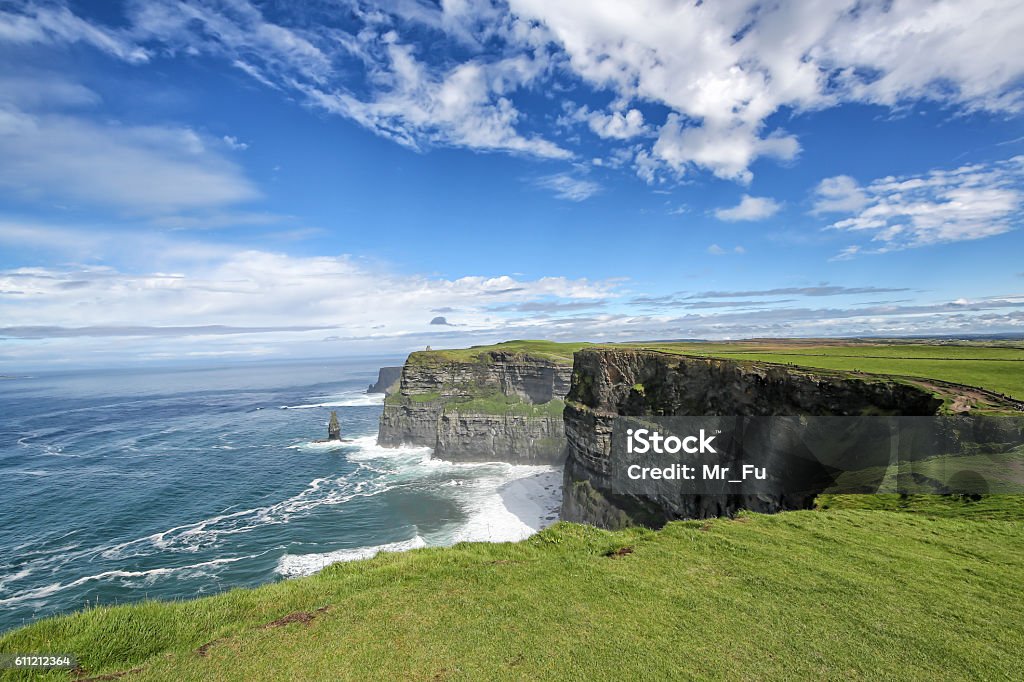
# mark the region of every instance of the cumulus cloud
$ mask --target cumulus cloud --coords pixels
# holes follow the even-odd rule
[[[755,197],[748,195],[743,195],[739,203],[735,207],[717,209],[714,213],[719,220],[731,222],[742,221],[754,221],[764,219],[776,214],[782,206],[773,199],[765,197]]]
[[[642,113],[636,109],[630,109],[624,113],[616,111],[606,115],[594,111],[588,118],[588,124],[593,132],[603,138],[627,139],[644,134],[646,130]]]
[[[848,180],[843,180],[839,191],[825,197],[830,210],[851,213],[850,217],[831,223],[830,229],[869,237],[872,246],[853,245],[843,250],[836,259],[846,259],[863,253],[877,253],[936,244],[979,239],[1005,233],[1019,226],[1024,197],[1021,184],[1024,179],[1024,157],[1015,157],[1007,160],[986,164],[971,164],[951,170],[938,169],[919,175],[880,178],[862,188]]]
[[[867,195],[854,178],[845,175],[822,179],[815,189],[815,198],[813,210],[815,213],[838,212],[852,212],[862,209],[868,202]]]
[[[749,183],[754,177],[748,166],[761,156],[773,157],[783,160],[791,160],[799,153],[800,147],[796,138],[781,131],[776,131],[764,138],[759,137],[756,130],[747,125],[739,124],[723,127],[713,124],[701,126],[683,125],[683,118],[672,112],[661,129],[652,151],[655,157],[678,175],[684,175],[688,166],[699,166],[710,170],[715,176],[745,184]]]
[[[1016,37],[1024,27],[1024,7],[1012,0],[990,0],[967,4],[955,1],[905,0],[898,2],[845,0],[827,4],[797,2],[764,4],[755,0],[732,3],[594,0],[586,3],[553,3],[542,0],[510,0],[512,12],[541,22],[568,56],[570,69],[595,87],[613,91],[620,101],[647,100],[668,106],[673,112],[663,126],[652,156],[676,172],[689,164],[707,169],[719,176],[749,182],[749,165],[760,156],[791,158],[800,150],[796,139],[767,125],[767,119],[782,108],[809,111],[848,102],[867,102],[891,106],[927,99],[977,110],[1020,112],[1023,103],[1020,84],[1024,64],[1017,56]]]

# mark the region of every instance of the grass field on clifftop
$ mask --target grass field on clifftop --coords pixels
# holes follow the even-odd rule
[[[370,561],[335,565],[315,576],[193,601],[103,608],[37,623],[0,638],[0,651],[44,651],[77,653],[88,675],[132,671],[125,680],[516,679],[1021,679],[1024,675],[1024,561],[1024,525],[1019,498],[991,498],[973,514],[962,513],[970,503],[954,500],[918,506],[917,513],[846,509],[848,498],[831,499],[831,509],[671,524],[662,530],[607,531],[560,523],[521,544],[475,544],[382,555]]]
[[[659,343],[627,344],[669,352],[798,365],[812,368],[927,378],[985,388],[1024,401],[1024,345],[1020,342],[971,342],[945,343],[814,340],[771,340],[728,343]]]
[[[565,343],[542,340],[514,340],[491,345],[485,345],[456,349],[441,349],[415,352],[409,355],[407,362],[415,365],[422,362],[453,361],[468,362],[489,362],[487,354],[491,352],[514,354],[526,354],[539,359],[549,360],[558,364],[572,365],[573,353],[591,344],[583,342],[571,342]]]

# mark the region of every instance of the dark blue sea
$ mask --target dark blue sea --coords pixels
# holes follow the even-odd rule
[[[500,463],[456,464],[432,459],[429,447],[379,448],[375,442],[383,396],[364,394],[380,365],[401,364],[401,358],[388,359],[249,364],[215,368],[86,371],[30,374],[0,380],[0,631],[88,605],[123,603],[149,598],[188,598],[310,574],[333,562],[366,558],[376,553],[471,540],[516,540],[555,520],[560,474],[551,467],[514,466]],[[346,443],[322,444],[331,410],[338,411]]]

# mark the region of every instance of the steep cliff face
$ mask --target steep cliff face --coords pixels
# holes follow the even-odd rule
[[[730,514],[740,509],[767,512],[808,507],[814,496],[692,495],[645,497],[614,495],[610,489],[608,467],[613,419],[618,416],[718,415],[733,416],[812,415],[929,415],[937,413],[944,402],[924,388],[884,377],[849,373],[843,374],[762,363],[674,355],[653,351],[618,349],[594,349],[577,352],[564,417],[568,445],[562,519],[615,528],[636,523],[657,526],[674,519],[701,518]]]
[[[545,416],[530,416],[510,414],[497,415],[453,412],[442,414],[437,425],[437,439],[434,455],[438,458],[455,461],[475,460],[480,458],[522,464],[553,463],[563,461],[566,442],[561,414]]]
[[[569,388],[571,377],[570,352],[562,356],[538,355],[504,349],[500,346],[467,352],[426,351],[411,354],[402,370],[398,391],[387,398],[381,418],[378,439],[379,445],[392,447],[404,444],[426,445],[435,448],[435,456],[443,459],[469,461],[507,461],[517,463],[555,463],[564,459],[565,438],[562,417],[563,399]]]
[[[377,381],[369,386],[367,390],[367,394],[382,393],[387,394],[396,389],[401,375],[402,367],[398,366],[392,367],[383,367],[379,369]]]

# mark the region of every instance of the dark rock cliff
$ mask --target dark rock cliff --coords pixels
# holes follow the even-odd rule
[[[367,390],[367,394],[382,393],[386,394],[392,392],[396,387],[401,375],[402,367],[397,366],[395,367],[383,367],[379,369],[377,381],[369,386]]]
[[[672,495],[649,497],[615,495],[610,491],[608,466],[613,420],[618,416],[720,415],[725,416],[816,415],[929,415],[937,413],[944,403],[928,389],[887,377],[849,373],[836,373],[763,363],[675,355],[652,351],[625,349],[588,349],[577,352],[564,417],[568,445],[563,496],[562,519],[613,528],[636,524],[658,526],[673,519],[702,518],[731,514],[741,509],[768,512],[809,507],[814,496],[722,495]]]
[[[423,445],[435,448],[434,456],[442,459],[468,461],[501,461],[536,464],[561,462],[564,458],[565,440],[562,416],[563,399],[570,386],[571,368],[568,364],[527,354],[491,350],[471,356],[454,358],[443,350],[412,353],[402,370],[398,390],[387,397],[380,421],[378,444],[392,447],[404,444]]]

